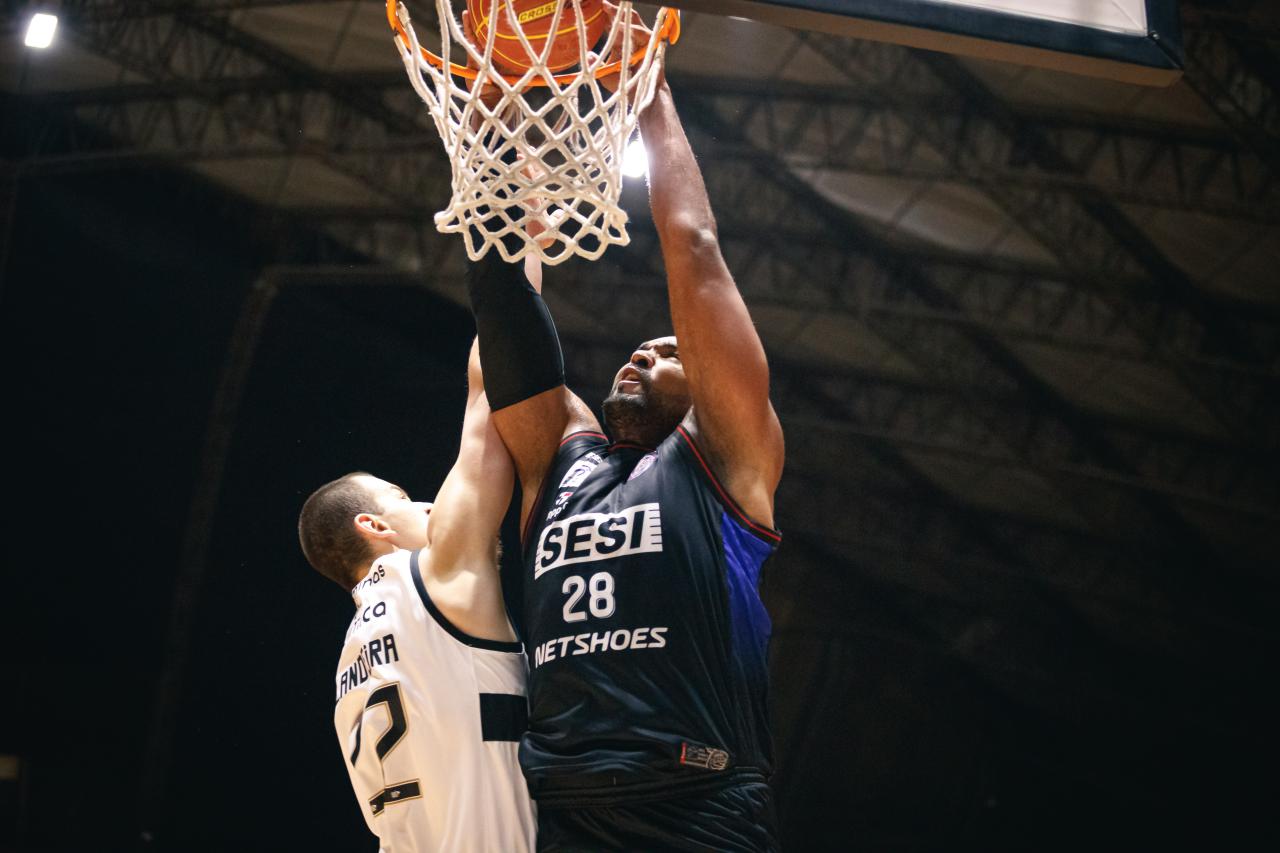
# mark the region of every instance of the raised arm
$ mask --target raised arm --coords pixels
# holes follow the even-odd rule
[[[472,345],[468,368],[468,394],[458,455],[435,500],[428,529],[429,548],[424,552],[422,567],[435,603],[454,626],[475,637],[503,640],[510,638],[497,569],[496,539],[513,492],[514,472],[512,461],[494,426],[484,389],[477,342]]]
[[[522,524],[536,499],[544,476],[564,436],[580,430],[599,430],[599,423],[588,407],[565,386],[562,354],[552,318],[541,296],[541,269],[535,261],[524,268],[504,262],[492,251],[484,259],[471,265],[468,274],[468,289],[476,322],[493,420],[514,461],[522,488]]]
[[[773,524],[773,495],[783,470],[784,448],[781,427],[769,399],[769,371],[765,353],[746,306],[721,255],[715,223],[702,177],[676,112],[670,88],[663,82],[639,122],[649,158],[650,202],[667,272],[670,308],[682,364],[689,383],[694,408],[689,425],[729,493],[749,515],[766,524]]]
[[[436,497],[428,530],[430,549],[428,553],[432,566],[440,574],[459,570],[493,569],[494,541],[511,498],[514,484],[514,472],[512,461],[493,424],[483,383],[477,341],[472,345],[468,368],[468,394],[458,455]]]

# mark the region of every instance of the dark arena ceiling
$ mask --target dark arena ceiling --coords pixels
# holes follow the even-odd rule
[[[767,347],[788,454],[776,512],[786,540],[763,582],[775,629],[773,657],[779,800],[791,849],[1078,849],[1099,844],[1222,840],[1247,829],[1272,833],[1274,707],[1262,685],[1273,676],[1280,499],[1280,3],[1199,0],[1182,4],[1187,72],[1170,88],[1150,88],[689,12],[667,72],[717,214],[722,249]],[[312,280],[430,299],[465,326],[462,241],[435,233],[431,216],[448,198],[450,173],[429,116],[407,83],[379,2],[63,1],[56,51],[24,51],[19,33],[33,4],[5,2],[0,73],[6,363],[20,400],[40,363],[13,335],[60,316],[24,314],[31,223],[70,220],[50,199],[99,198],[99,223],[133,236],[138,257],[154,255],[158,232],[139,210],[191,210],[164,226],[221,235],[230,274],[182,308],[183,281],[157,297],[95,295],[107,311],[142,303],[228,319],[146,358],[199,364],[185,393],[193,437],[164,464],[177,484],[173,553],[144,569],[158,579],[148,635],[158,670],[200,683],[200,617],[217,506],[248,486],[224,470],[238,424],[265,398],[236,390],[252,380],[267,305],[287,280]],[[548,271],[548,297],[563,337],[571,385],[592,402],[636,341],[669,330],[662,267],[642,180],[624,191],[633,244]],[[123,780],[109,837],[133,839],[165,801],[159,779],[192,786],[155,736],[181,741],[194,699],[153,673],[131,712],[142,754],[118,760]],[[15,737],[5,747],[27,766],[22,795],[11,793],[13,849],[62,849],[64,842],[35,829],[60,796],[48,773],[80,774],[76,761]],[[343,831],[371,850],[336,762],[320,762]],[[240,775],[210,771],[209,787],[238,786],[258,800],[277,771],[246,754]],[[312,584],[288,531],[266,562],[282,584]],[[344,616],[315,629],[329,644],[307,650],[324,685]],[[324,689],[316,694],[309,751],[333,751]],[[361,334],[378,335],[380,307],[363,296],[347,305]],[[63,250],[94,276],[93,242],[70,237]],[[90,434],[102,418],[149,419],[142,403],[125,414],[83,411]],[[238,816],[187,809],[191,821],[237,825]],[[282,486],[284,495],[306,494],[324,471]],[[58,348],[90,360],[94,351],[76,334]],[[138,555],[102,549],[116,573]],[[190,826],[178,833],[172,849],[199,848]],[[255,837],[276,839],[287,810]],[[414,20],[431,21],[434,5],[417,0]],[[50,675],[31,673],[27,688],[38,692]]]

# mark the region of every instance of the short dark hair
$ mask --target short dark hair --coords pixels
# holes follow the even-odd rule
[[[301,548],[308,562],[321,574],[348,590],[353,587],[360,571],[372,560],[374,553],[370,545],[356,530],[352,522],[355,516],[363,512],[378,513],[382,511],[374,495],[355,478],[372,475],[356,470],[320,487],[305,501],[299,516],[298,531]]]

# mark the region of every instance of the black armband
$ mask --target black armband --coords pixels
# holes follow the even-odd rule
[[[564,384],[564,361],[554,322],[542,297],[525,278],[522,263],[506,263],[495,249],[491,249],[480,261],[468,264],[467,288],[477,328],[485,388],[491,409],[498,410]]]

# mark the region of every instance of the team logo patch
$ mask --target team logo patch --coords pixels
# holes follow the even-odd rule
[[[653,467],[657,460],[657,453],[650,453],[641,458],[631,473],[628,478],[628,482],[637,478]]]
[[[603,460],[597,453],[590,452],[575,463],[566,474],[559,485],[559,489],[576,489]]]
[[[680,764],[688,766],[693,766],[714,771],[721,771],[727,769],[731,760],[728,752],[722,749],[684,742],[681,747]]]

